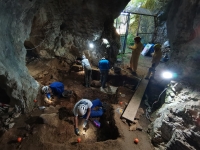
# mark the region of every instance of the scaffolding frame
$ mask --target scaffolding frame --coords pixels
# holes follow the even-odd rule
[[[127,38],[129,30],[130,22],[130,15],[133,14],[139,15],[139,23],[136,35],[137,37],[140,34],[150,34],[154,35],[155,34],[156,20],[157,16],[154,14],[149,10],[144,8],[140,8],[129,6],[127,7],[126,7],[120,15],[121,17],[121,15],[125,15],[127,16],[126,25],[127,25],[126,28],[125,36],[123,44],[122,52],[125,53],[126,45]],[[139,33],[141,18],[141,16],[150,16],[154,18],[154,31],[150,33]],[[117,23],[118,23],[116,20],[116,26],[117,28]]]

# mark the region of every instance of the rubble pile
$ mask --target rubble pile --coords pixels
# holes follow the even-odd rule
[[[6,131],[11,128],[13,128],[14,124],[15,126],[14,119],[19,117],[21,114],[21,108],[19,106],[15,105],[15,107],[11,107],[10,105],[2,103],[0,103],[0,133],[2,134]]]

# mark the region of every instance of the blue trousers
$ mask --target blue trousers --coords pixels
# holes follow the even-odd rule
[[[106,70],[101,70],[100,73],[101,81],[101,85],[104,89],[105,87],[105,86],[108,76],[108,72],[110,71]]]
[[[96,106],[101,107],[102,107],[102,102],[98,99],[96,99],[92,101],[92,105],[93,104],[91,108],[91,112],[90,117],[92,118],[99,117],[103,115],[103,110],[104,109],[100,108],[97,110],[93,110],[93,108],[98,107]],[[87,113],[82,117],[85,118],[87,117]]]

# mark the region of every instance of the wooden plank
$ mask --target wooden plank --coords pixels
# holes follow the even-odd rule
[[[149,81],[149,80],[142,79],[142,80],[139,85],[138,88],[137,88],[135,93],[131,99],[123,114],[122,113],[122,118],[129,119],[127,120],[134,121],[134,119],[136,115],[137,111],[139,107],[143,96],[146,89],[147,85]]]

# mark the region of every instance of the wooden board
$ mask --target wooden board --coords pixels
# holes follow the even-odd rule
[[[134,121],[134,119],[136,115],[137,111],[139,107],[143,96],[146,89],[147,85],[149,81],[149,80],[142,79],[142,80],[139,85],[130,101],[123,114],[122,113],[122,118],[129,119],[127,120]]]

